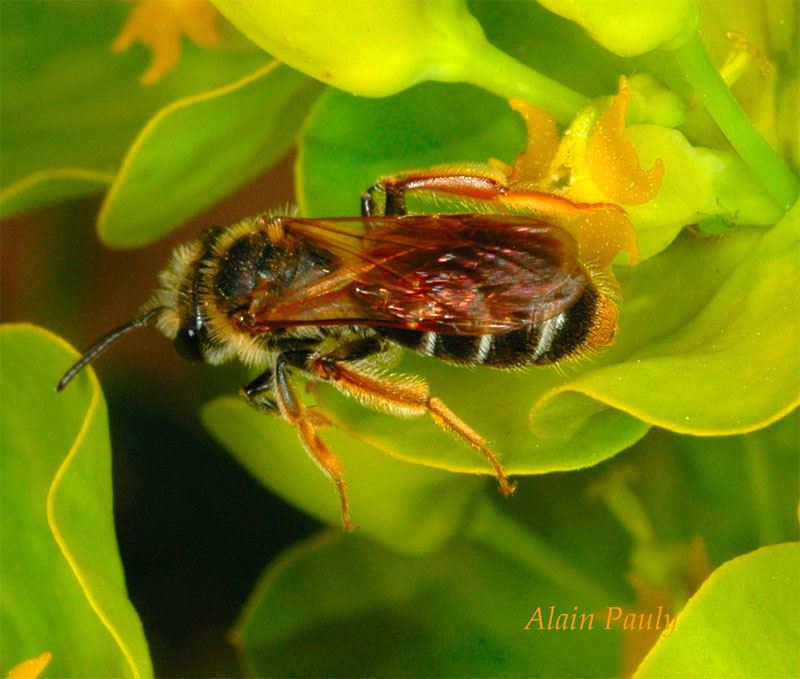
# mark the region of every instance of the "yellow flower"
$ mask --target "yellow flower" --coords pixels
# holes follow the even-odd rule
[[[619,92],[606,107],[595,102],[582,110],[560,140],[555,121],[550,114],[519,100],[512,100],[511,105],[525,120],[528,131],[528,146],[507,172],[508,184],[512,190],[508,199],[509,206],[541,215],[555,221],[572,232],[578,242],[582,258],[603,267],[608,266],[620,250],[627,252],[631,264],[638,261],[639,253],[635,228],[621,206],[642,204],[653,198],[659,190],[664,170],[663,163],[658,159],[648,171],[641,168],[636,150],[625,135],[625,119],[630,95],[626,79],[621,77]]]
[[[207,0],[139,0],[133,9],[124,28],[112,45],[112,52],[119,53],[126,51],[134,42],[139,41],[151,50],[153,56],[150,68],[139,78],[142,85],[154,84],[175,67],[179,61],[181,49],[181,38],[184,33],[196,44],[203,47],[213,47],[219,45],[220,39],[216,26],[218,15],[213,5]]]

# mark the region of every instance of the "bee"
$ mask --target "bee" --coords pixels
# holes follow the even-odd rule
[[[249,404],[265,413],[281,416],[294,427],[307,453],[337,487],[344,529],[352,529],[342,464],[318,434],[319,419],[297,395],[292,374],[329,384],[368,407],[402,417],[427,416],[485,457],[495,475],[503,495],[515,490],[497,456],[484,439],[434,395],[421,378],[394,376],[387,372],[403,348],[453,364],[505,368],[550,364],[603,347],[613,340],[617,314],[613,292],[601,274],[579,260],[576,240],[566,230],[530,215],[471,212],[460,214],[406,215],[401,190],[393,187],[382,214],[375,214],[375,194],[385,192],[384,183],[374,185],[362,198],[362,217],[318,219],[263,214],[223,228],[213,227],[177,249],[160,277],[161,287],[131,321],[101,338],[63,376],[57,386],[59,392],[89,363],[128,332],[154,322],[185,359],[217,364],[236,359],[262,372],[240,391]]]

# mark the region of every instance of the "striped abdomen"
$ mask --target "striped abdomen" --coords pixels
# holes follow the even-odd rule
[[[451,363],[508,368],[533,364],[544,365],[554,363],[569,357],[587,353],[611,343],[616,326],[616,308],[612,301],[591,285],[586,289],[574,304],[553,318],[512,331],[491,335],[471,336],[381,328],[377,329],[380,334],[401,345],[424,355],[433,356]]]

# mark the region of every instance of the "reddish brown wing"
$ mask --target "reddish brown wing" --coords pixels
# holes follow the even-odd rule
[[[312,281],[306,280],[294,282],[277,303],[254,303],[248,314],[254,331],[304,325],[335,325],[354,324],[408,329],[454,335],[496,334],[550,319],[573,304],[587,285],[587,274],[577,259],[575,241],[566,231],[529,216],[476,214],[309,220],[289,217],[282,222],[288,235],[312,241],[317,247],[338,257],[332,271]]]

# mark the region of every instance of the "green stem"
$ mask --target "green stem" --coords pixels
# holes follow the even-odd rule
[[[604,606],[613,601],[620,601],[622,597],[613,595],[587,578],[552,547],[524,527],[497,510],[488,500],[479,504],[466,533],[467,538],[474,543],[488,547],[521,565],[543,579],[554,583],[581,602],[582,607]]]
[[[633,540],[634,544],[638,546],[656,543],[656,535],[649,517],[643,504],[639,498],[631,489],[628,484],[629,472],[620,470],[615,473],[611,473],[597,484],[598,491],[611,512]]]
[[[589,101],[586,97],[526,66],[486,41],[482,50],[472,50],[464,54],[459,63],[458,72],[452,74],[454,80],[460,80],[474,85],[507,99],[519,98],[550,112],[558,122],[565,125],[572,121],[580,108]]]
[[[731,144],[768,193],[786,210],[794,203],[798,195],[798,179],[776,152],[758,133],[712,62],[702,41],[701,35],[698,31],[681,47],[676,50],[677,61],[684,75],[700,98],[708,112]]]
[[[785,539],[779,521],[780,512],[771,477],[771,470],[770,457],[764,443],[763,437],[746,436],[742,438],[745,455],[745,461],[748,472],[747,476],[752,497],[752,506],[758,532],[759,542],[764,545],[778,543]]]

